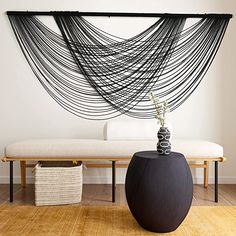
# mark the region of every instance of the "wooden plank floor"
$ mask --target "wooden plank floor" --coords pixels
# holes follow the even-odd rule
[[[86,205],[122,205],[126,204],[126,199],[125,194],[124,185],[117,185],[116,190],[116,203],[111,203],[111,185],[99,184],[85,184],[83,187],[83,193],[82,200],[81,204]],[[202,185],[194,185],[194,195],[192,205],[210,206],[215,205],[236,205],[236,185],[219,185],[219,203],[214,203],[214,185],[210,185],[206,190]],[[27,205],[34,205],[34,184],[30,184],[24,189],[19,185],[14,185],[14,204]],[[9,186],[6,184],[0,184],[0,204],[9,203]]]

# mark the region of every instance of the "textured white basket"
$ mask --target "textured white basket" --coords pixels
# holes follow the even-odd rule
[[[36,165],[35,170],[35,203],[37,206],[42,205],[51,205],[72,204],[81,202],[82,190],[82,164],[81,162],[74,166],[72,162],[63,161],[63,162],[47,161],[49,162],[40,162]]]

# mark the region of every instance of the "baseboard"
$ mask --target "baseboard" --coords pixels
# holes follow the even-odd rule
[[[219,184],[236,184],[236,176],[219,176]],[[205,179],[201,176],[197,176],[199,177],[193,177],[193,183],[196,184],[203,184],[204,180]],[[215,178],[213,176],[209,176],[209,184],[214,184],[215,182]]]
[[[86,184],[111,184],[111,176],[103,176],[87,176],[85,175],[83,179],[83,182]],[[236,176],[219,176],[219,184],[236,184]],[[125,176],[117,175],[116,179],[116,183],[119,184],[124,184],[125,180]],[[0,176],[0,184],[8,184],[9,182],[9,176]],[[203,177],[201,176],[197,176],[199,177],[193,177],[193,180],[194,184],[202,184],[203,182]],[[15,184],[19,184],[20,182],[20,176],[14,176],[14,178],[13,180]],[[34,177],[32,176],[28,176],[27,179],[27,183],[34,183]],[[214,178],[213,176],[209,176],[209,183],[212,184],[214,183]]]
[[[9,182],[9,176],[0,176],[0,184],[8,184]],[[14,176],[13,181],[14,184],[19,184],[21,181],[21,177],[19,176]],[[30,184],[34,183],[34,177],[32,176],[27,176],[26,181],[29,185]]]

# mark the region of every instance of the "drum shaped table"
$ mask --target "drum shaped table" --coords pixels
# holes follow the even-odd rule
[[[193,185],[192,176],[187,162],[183,154],[175,152],[171,152],[168,156],[161,155],[154,151],[142,151],[134,154],[127,171],[126,177],[125,188],[128,205],[133,216],[142,227],[150,231],[157,232],[169,232],[175,230],[179,226],[186,216],[190,208],[193,195]]]

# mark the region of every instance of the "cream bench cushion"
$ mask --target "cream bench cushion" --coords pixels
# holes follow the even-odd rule
[[[27,140],[14,143],[7,146],[5,150],[5,156],[8,158],[33,158],[37,159],[42,158],[75,158],[75,159],[88,157],[99,158],[124,158],[131,157],[135,152],[143,150],[155,150],[157,140],[116,140],[82,139],[35,139],[31,140]],[[212,142],[201,140],[172,140],[172,151],[181,152],[187,157],[223,157],[223,150],[222,146]]]
[[[131,158],[135,152],[145,150],[155,150],[157,141],[157,132],[158,128],[156,120],[152,121],[108,121],[104,127],[104,139],[37,139],[18,142],[8,145],[5,150],[5,156],[13,158],[33,158],[37,159],[42,158],[76,158],[74,159],[83,158],[100,158],[98,159],[107,158]],[[219,145],[215,143],[203,140],[177,140],[173,139],[171,142],[172,146],[172,151],[181,152],[187,157],[199,157],[203,158],[208,157],[214,158],[215,157],[223,157],[223,148]],[[173,132],[170,124],[168,124],[169,129]]]

